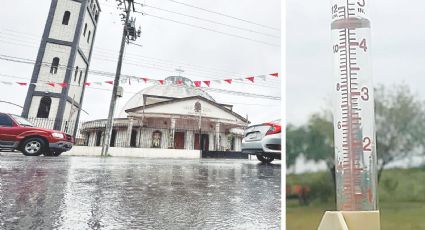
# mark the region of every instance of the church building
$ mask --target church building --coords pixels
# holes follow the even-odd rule
[[[249,121],[233,111],[232,105],[218,103],[207,93],[203,90],[194,86],[193,82],[187,78],[179,76],[172,76],[165,79],[164,85],[159,84],[148,87],[135,94],[124,106],[118,118],[114,118],[110,147],[119,147],[156,148],[186,149],[191,150],[198,149],[214,151],[240,151],[244,128],[248,127]],[[89,146],[100,146],[106,123],[106,119],[84,122],[80,130],[85,140],[85,144]]]

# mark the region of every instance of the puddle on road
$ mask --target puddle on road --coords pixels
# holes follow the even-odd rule
[[[263,165],[241,160],[160,160],[137,158],[105,158],[63,157],[55,158],[12,156],[3,156],[0,160],[0,206],[0,228],[5,229],[50,229],[54,228],[75,229],[239,229],[280,229],[280,193],[281,189],[280,182],[281,173],[280,165]]]

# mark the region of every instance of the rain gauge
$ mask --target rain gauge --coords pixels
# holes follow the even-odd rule
[[[335,102],[334,115],[335,165],[337,208],[337,212],[326,212],[318,229],[379,229],[379,213],[377,205],[377,168],[374,110],[374,103],[371,66],[370,59],[370,22],[367,9],[369,1],[363,0],[331,0],[332,24],[331,22],[332,42],[331,49],[333,53]],[[346,227],[341,228],[342,224]],[[335,224],[341,222],[341,225]]]

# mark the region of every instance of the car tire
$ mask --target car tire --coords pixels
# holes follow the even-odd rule
[[[23,142],[21,149],[22,153],[26,156],[38,156],[42,154],[45,150],[47,146],[46,142],[43,139],[39,138],[29,138]]]
[[[267,164],[272,162],[275,158],[273,156],[269,156],[259,155],[260,154],[256,155],[258,160],[262,162],[262,163],[266,163]]]

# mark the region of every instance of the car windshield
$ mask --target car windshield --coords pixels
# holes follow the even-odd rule
[[[28,126],[33,127],[34,125],[32,123],[25,119],[21,117],[14,115],[12,115],[12,116],[17,123],[23,126]]]

